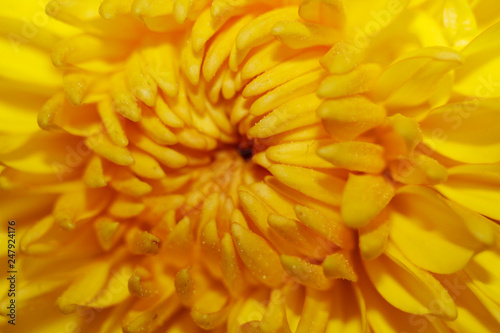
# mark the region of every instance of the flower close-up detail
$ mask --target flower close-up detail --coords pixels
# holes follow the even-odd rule
[[[500,332],[500,1],[493,0],[3,0],[0,15],[0,315],[0,332],[47,333],[135,333],[186,332],[273,333]]]

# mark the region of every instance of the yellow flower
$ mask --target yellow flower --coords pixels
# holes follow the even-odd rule
[[[1,332],[195,332],[202,329],[223,332],[491,332],[500,331],[500,161],[500,5],[494,0],[143,0],[7,0],[0,18],[0,169],[1,261],[8,278],[0,281]]]

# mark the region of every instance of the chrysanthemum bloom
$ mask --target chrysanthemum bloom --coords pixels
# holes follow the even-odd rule
[[[9,280],[1,278],[1,332],[194,332],[205,329],[220,332],[496,332],[500,330],[500,27],[497,0],[213,0],[81,0],[29,1],[10,0],[1,4],[0,159],[2,267],[7,264],[7,221],[16,220],[16,327],[9,324]]]

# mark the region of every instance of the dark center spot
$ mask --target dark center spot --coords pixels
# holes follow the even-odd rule
[[[253,140],[243,140],[238,146],[238,152],[242,158],[246,161],[247,161],[251,160],[254,154],[253,147]]]

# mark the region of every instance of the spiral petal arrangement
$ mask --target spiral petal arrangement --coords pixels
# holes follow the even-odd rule
[[[500,4],[491,0],[87,0],[7,1],[8,12],[0,14],[0,88],[0,221],[17,220],[17,323],[18,332],[214,332],[304,333],[309,332],[495,332],[500,330],[500,47]],[[3,291],[0,297],[0,330],[13,329],[8,307],[10,299]],[[10,288],[8,279],[0,280],[1,291]],[[7,262],[8,251],[1,251],[2,262]],[[7,227],[0,234],[7,241]]]

